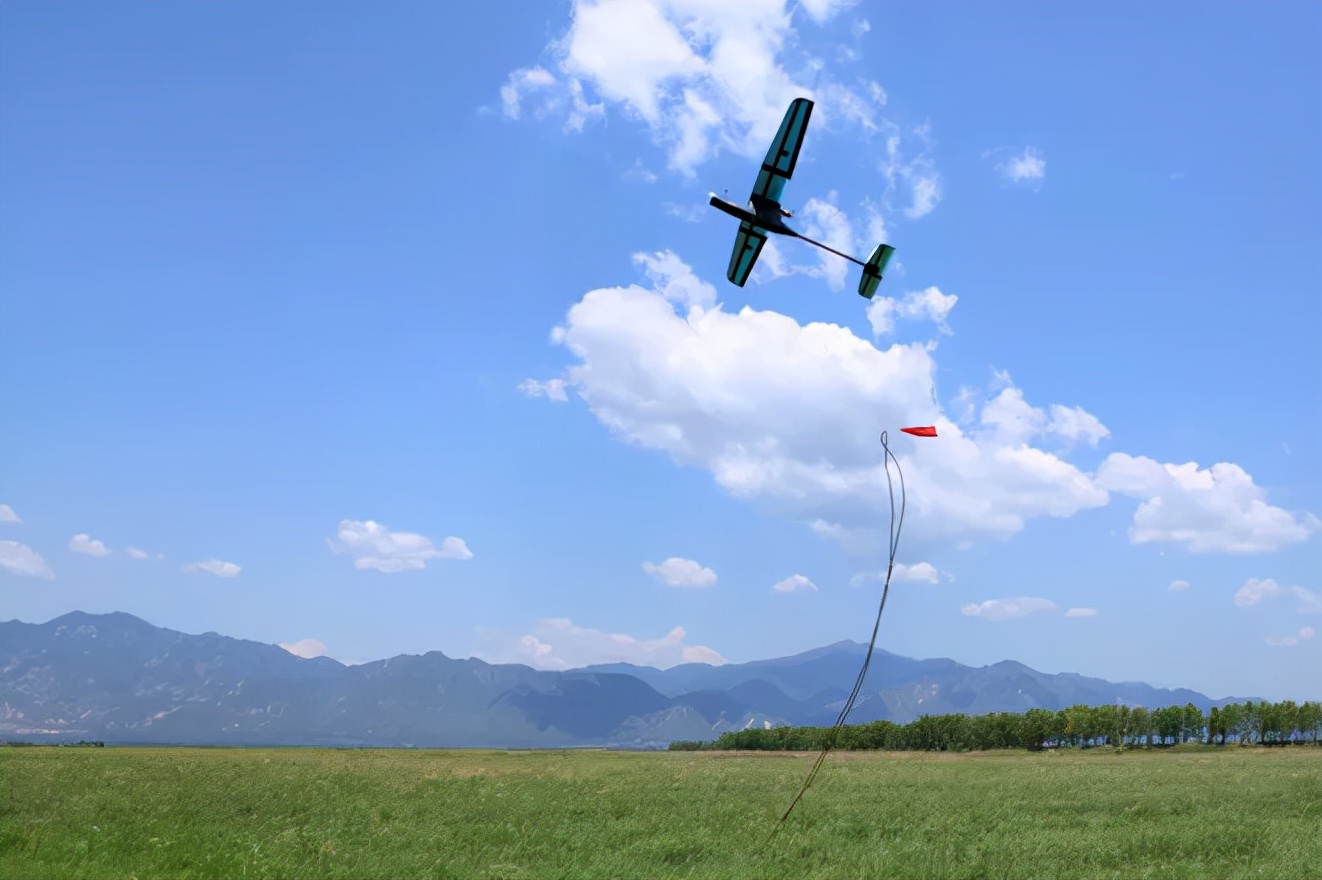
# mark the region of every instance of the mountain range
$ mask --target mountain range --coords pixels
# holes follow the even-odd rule
[[[544,671],[518,664],[493,664],[431,652],[348,666],[326,657],[303,659],[277,646],[208,633],[193,635],[160,628],[126,613],[94,615],[76,611],[42,624],[0,622],[0,739],[25,741],[95,739],[116,743],[530,748],[583,746],[660,747],[675,739],[701,740],[750,726],[832,724],[857,674],[867,646],[847,640],[789,657],[728,665],[684,664],[663,670],[626,664],[599,665],[568,671]],[[1115,683],[1074,674],[1044,674],[1012,660],[975,668],[947,659],[917,660],[878,650],[850,723],[886,719],[904,723],[924,714],[979,713],[1115,703],[1154,707],[1191,702],[1205,710],[1240,698],[1214,699],[1187,689],[1160,689],[1136,682]]]

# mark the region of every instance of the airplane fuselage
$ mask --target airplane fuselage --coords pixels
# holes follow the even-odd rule
[[[783,222],[783,212],[778,203],[768,200],[761,200],[760,206],[751,201],[746,207],[712,195],[709,202],[712,206],[740,220],[751,224],[768,232],[795,237],[800,236]]]

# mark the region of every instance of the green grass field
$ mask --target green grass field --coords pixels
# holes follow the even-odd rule
[[[684,753],[0,748],[0,874],[6,878],[155,877],[989,877],[1322,877],[1322,750],[1312,748],[1113,752],[951,754],[836,753],[778,836],[768,838],[814,757],[780,753]]]

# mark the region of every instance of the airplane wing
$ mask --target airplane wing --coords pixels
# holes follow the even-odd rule
[[[749,275],[767,238],[766,234],[760,229],[745,221],[741,222],[727,271],[727,278],[737,286],[743,286]]]
[[[784,186],[793,173],[813,107],[813,102],[805,98],[796,98],[789,106],[776,136],[769,149],[753,189],[753,196],[761,197],[779,203]]]

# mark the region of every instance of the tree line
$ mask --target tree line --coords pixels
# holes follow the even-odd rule
[[[1154,709],[1111,704],[1098,706],[1076,705],[1063,710],[1031,709],[1022,713],[924,715],[904,725],[884,720],[839,728],[782,726],[725,732],[713,741],[672,741],[670,750],[818,750],[826,746],[848,750],[965,751],[969,750],[1116,747],[1164,747],[1185,743],[1260,745],[1318,744],[1322,736],[1322,703],[1310,701],[1299,704],[1289,700],[1278,702],[1248,702],[1214,707],[1206,715],[1193,703]]]

